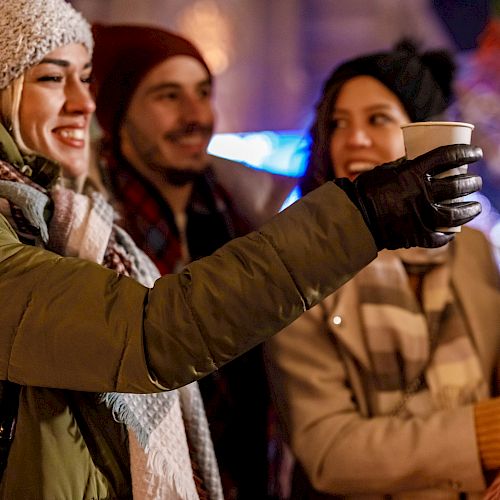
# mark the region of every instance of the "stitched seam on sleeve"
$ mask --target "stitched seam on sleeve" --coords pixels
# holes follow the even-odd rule
[[[27,298],[26,303],[17,325],[14,329],[14,333],[11,338],[10,345],[7,368],[7,380],[10,380],[10,369],[12,356],[15,342],[20,332],[23,328],[23,325],[26,321],[27,316],[32,303],[33,303],[33,290],[37,289],[40,282],[41,282],[44,273],[40,273],[40,275],[31,288],[29,295]],[[56,264],[59,260],[59,258],[49,263],[46,262],[45,265],[50,266],[49,273],[54,268]],[[9,257],[6,262],[11,258]]]
[[[192,286],[188,287],[183,286],[182,292],[187,304],[188,304],[190,313],[193,318],[194,323],[196,324],[199,335],[203,342],[210,356],[210,360],[211,365],[214,370],[218,369],[218,365],[214,362],[214,355],[205,339],[206,339],[206,335],[202,335],[205,330],[202,326],[203,322],[199,316],[196,312],[193,306],[192,295]],[[190,278],[190,282],[192,283],[192,276],[193,275],[189,274]]]
[[[275,253],[277,257],[286,271],[288,275],[292,281],[295,289],[299,295],[303,306],[303,310],[306,311],[307,309],[307,303],[306,299],[301,290],[290,268],[289,269],[285,262],[280,256],[278,249],[270,237],[264,234],[259,231],[258,234],[268,243]]]

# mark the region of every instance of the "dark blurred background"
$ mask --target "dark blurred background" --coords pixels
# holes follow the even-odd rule
[[[179,32],[196,42],[217,75],[217,99],[220,132],[297,129],[305,125],[323,79],[333,66],[343,59],[371,51],[388,48],[402,36],[412,36],[422,43],[422,47],[445,47],[454,51],[467,52],[475,49],[478,37],[488,22],[492,9],[489,1],[481,0],[189,0],[72,0],[73,4],[91,21],[153,23]]]
[[[424,48],[446,48],[456,55],[459,69],[456,87],[458,98],[454,118],[476,124],[472,141],[484,148],[486,161],[475,167],[483,177],[485,185],[483,190],[485,214],[480,222],[495,241],[500,243],[500,226],[497,212],[500,208],[500,62],[499,0],[163,0],[72,0],[73,4],[91,21],[155,24],[183,34],[197,44],[216,76],[215,100],[218,116],[217,133],[211,153],[245,161],[254,167],[300,175],[300,166],[290,164],[292,151],[307,131],[312,110],[323,81],[334,65],[345,59],[365,53],[389,48],[402,37],[413,37]]]

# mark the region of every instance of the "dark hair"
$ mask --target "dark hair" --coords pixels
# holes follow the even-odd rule
[[[316,111],[313,123],[309,131],[310,137],[310,146],[309,157],[305,173],[299,184],[303,195],[330,180],[334,180],[334,169],[330,158],[331,116],[340,91],[345,83],[354,77],[365,75],[374,77],[397,95],[412,121],[424,121],[434,118],[448,107],[453,99],[452,85],[455,67],[451,54],[443,50],[435,50],[419,54],[415,43],[407,38],[398,42],[392,51],[373,54],[349,60],[336,67],[325,82],[321,96],[316,106]]]

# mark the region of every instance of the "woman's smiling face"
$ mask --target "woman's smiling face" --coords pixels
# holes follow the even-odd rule
[[[362,171],[369,170],[377,165],[397,159],[405,155],[403,137],[400,126],[411,121],[398,97],[377,79],[369,76],[358,76],[346,82],[341,88],[331,116],[332,124],[331,128],[332,132],[330,140],[330,154],[336,177],[348,177],[352,180]]]
[[[86,48],[80,44],[70,44],[48,53],[41,62],[26,71],[19,112],[20,132],[26,146],[37,153],[57,162],[62,166],[65,178],[76,178],[87,175],[89,166],[89,130],[91,117],[96,107],[89,91],[91,68],[90,56]]]

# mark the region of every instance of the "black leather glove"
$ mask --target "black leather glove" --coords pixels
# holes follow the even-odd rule
[[[437,179],[433,176],[446,170],[476,161],[482,158],[481,148],[467,145],[447,145],[433,150],[412,160],[402,159],[379,166],[370,171],[362,173],[352,182],[344,178],[335,181],[347,194],[361,212],[374,237],[378,249],[388,249],[407,248],[415,246],[426,247],[439,247],[451,240],[454,235],[435,231],[439,227],[453,227],[467,223],[481,212],[481,205],[474,201],[443,203],[478,191],[482,186],[482,180],[478,175],[466,174]]]

